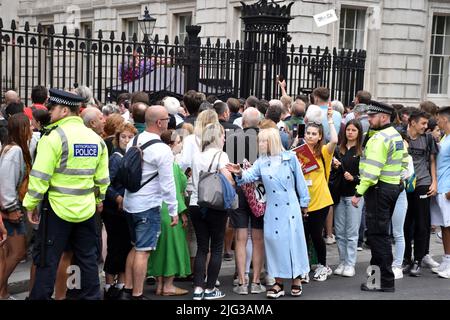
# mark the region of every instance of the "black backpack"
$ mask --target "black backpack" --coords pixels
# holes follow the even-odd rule
[[[123,157],[117,174],[117,180],[124,188],[133,193],[137,192],[144,186],[154,179],[158,174],[158,172],[142,184],[141,183],[142,178],[143,156],[143,151],[148,147],[156,143],[164,143],[158,139],[154,139],[147,142],[141,146],[137,146],[138,134],[133,140],[133,144],[128,150]]]

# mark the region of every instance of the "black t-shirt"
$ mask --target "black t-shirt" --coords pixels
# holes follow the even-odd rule
[[[338,172],[342,175],[341,192],[341,196],[348,197],[355,195],[356,187],[359,183],[359,168],[360,156],[357,155],[357,151],[356,147],[352,147],[348,149],[344,155],[340,153],[338,148],[335,153],[336,157],[342,164],[341,168]],[[343,176],[346,171],[350,173],[354,177],[353,181],[346,180]]]

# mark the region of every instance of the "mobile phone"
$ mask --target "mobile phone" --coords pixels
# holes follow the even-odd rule
[[[303,139],[305,136],[305,124],[298,124],[298,128],[297,129],[299,137]]]
[[[297,126],[293,126],[292,135],[292,136],[294,140],[297,136],[298,131],[298,127]]]

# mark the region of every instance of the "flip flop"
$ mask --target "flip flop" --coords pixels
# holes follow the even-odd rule
[[[180,296],[188,294],[190,292],[187,290],[176,287],[174,292],[162,292],[162,296]]]

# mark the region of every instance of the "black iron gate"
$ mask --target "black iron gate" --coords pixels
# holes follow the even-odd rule
[[[245,98],[251,95],[267,99],[279,97],[276,76],[280,74],[285,77],[289,96],[310,92],[314,87],[323,86],[330,88],[332,99],[338,99],[348,106],[357,91],[363,88],[366,52],[359,50],[335,50],[289,45],[290,38],[287,33],[291,4],[283,7],[262,0],[254,5],[243,7],[243,18],[246,25],[244,42],[218,41],[214,43],[208,38],[203,44],[199,38],[200,26],[190,26],[186,28],[188,36],[182,44],[176,36],[172,44],[167,36],[161,40],[157,34],[151,41],[146,37],[139,43],[136,33],[129,42],[124,32],[118,37],[113,31],[107,35],[99,30],[96,37],[89,33],[81,38],[78,29],[70,36],[64,26],[61,34],[56,34],[52,25],[46,30],[39,24],[33,32],[27,22],[21,31],[13,20],[10,29],[4,29],[0,18],[0,91],[3,95],[8,89],[16,90],[27,105],[33,85],[41,85],[69,90],[81,85],[89,86],[98,100],[105,102],[113,101],[118,93],[140,91],[153,92],[164,91],[179,96],[191,88],[223,98],[232,96]],[[265,22],[269,17],[272,23]]]

